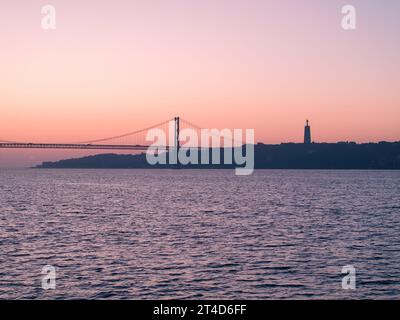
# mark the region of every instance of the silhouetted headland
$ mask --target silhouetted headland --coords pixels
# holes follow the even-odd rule
[[[255,145],[255,168],[258,169],[396,169],[400,169],[400,142],[386,142],[357,144],[353,142],[340,142],[338,143],[284,143],[276,145],[259,144]],[[144,168],[171,168],[175,165],[160,165],[152,166],[147,163],[145,153],[134,155],[103,154],[73,159],[68,159],[55,162],[45,162],[36,167],[38,168]],[[182,168],[217,168],[225,169],[236,167],[235,165],[208,165],[201,164],[195,165],[180,166]],[[223,159],[223,152],[221,152],[221,159]]]

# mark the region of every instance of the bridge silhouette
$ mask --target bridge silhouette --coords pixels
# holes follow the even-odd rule
[[[52,143],[24,142],[0,140],[0,148],[15,149],[77,149],[110,150],[123,150],[142,151],[152,149],[162,149],[169,150],[172,148],[180,150],[180,131],[184,128],[189,128],[198,132],[202,130],[202,128],[194,124],[179,117],[174,117],[173,119],[169,119],[160,123],[138,130],[114,136],[104,138],[73,143]],[[146,140],[146,135],[149,130],[154,129],[160,129],[168,133],[172,122],[173,120],[173,139],[167,139],[167,145],[150,145]],[[231,139],[232,144],[243,144],[242,140],[239,142]],[[199,145],[189,146],[193,148],[201,149]]]

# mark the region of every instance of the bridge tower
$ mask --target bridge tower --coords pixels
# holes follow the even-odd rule
[[[179,155],[180,143],[179,139],[180,127],[180,121],[179,117],[175,117],[174,119],[175,125],[175,131],[174,151],[176,155],[176,168],[180,167],[179,166]]]
[[[179,134],[180,128],[179,117],[175,117],[174,119],[175,125],[175,136],[174,147],[175,147],[178,152],[179,150],[180,145],[179,138]]]
[[[309,120],[306,120],[306,125],[304,131],[304,144],[311,144],[311,129],[309,125]]]

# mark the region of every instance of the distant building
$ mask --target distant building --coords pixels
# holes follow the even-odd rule
[[[311,144],[311,129],[309,125],[309,122],[310,121],[306,120],[306,125],[304,131],[304,144]]]

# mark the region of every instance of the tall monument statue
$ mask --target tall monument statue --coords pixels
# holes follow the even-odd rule
[[[310,121],[306,120],[306,125],[304,131],[304,144],[311,144],[311,129],[309,125],[309,122]]]

